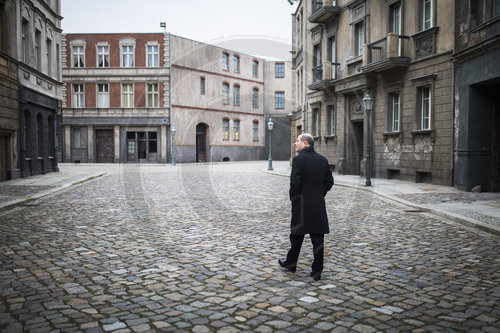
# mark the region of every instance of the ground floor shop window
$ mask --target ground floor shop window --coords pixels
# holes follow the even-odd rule
[[[148,132],[144,131],[139,131],[137,132],[127,132],[127,161],[155,161],[157,158],[157,152],[158,148],[157,139],[158,141],[157,132],[152,131]]]

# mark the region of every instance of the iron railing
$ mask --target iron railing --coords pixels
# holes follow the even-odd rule
[[[387,37],[383,38],[367,45],[368,49],[368,60],[367,58],[368,63],[372,63],[387,59],[388,58],[387,41]],[[408,36],[398,35],[398,50],[388,50],[391,51],[397,51],[397,57],[409,57],[409,43],[410,37]]]

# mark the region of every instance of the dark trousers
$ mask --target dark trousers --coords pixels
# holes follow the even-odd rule
[[[314,261],[311,267],[313,273],[321,273],[323,269],[324,255],[324,234],[310,234],[311,241],[313,246]],[[300,252],[303,242],[305,235],[298,235],[290,234],[291,249],[289,250],[286,261],[286,267],[295,267],[297,264]]]

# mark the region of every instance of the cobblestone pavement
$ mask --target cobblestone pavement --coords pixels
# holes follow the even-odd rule
[[[277,259],[285,256],[288,246],[290,207],[288,199],[288,178],[264,173],[262,163],[236,164],[173,166],[130,165],[109,167],[107,175],[4,212],[0,213],[0,332],[110,332],[174,331],[179,332],[410,332],[498,332],[500,328],[500,269],[499,242],[496,236],[465,228],[432,215],[415,211],[382,199],[370,192],[335,186],[326,198],[332,233],[325,238],[325,270],[320,281],[313,281],[309,276],[313,246],[305,242],[296,274],[286,272],[278,266]]]

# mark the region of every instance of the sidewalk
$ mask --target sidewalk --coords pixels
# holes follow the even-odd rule
[[[334,174],[335,186],[344,186],[374,193],[397,203],[408,206],[410,210],[429,212],[443,217],[464,225],[482,230],[498,236],[500,235],[500,193],[479,193],[463,192],[451,187],[384,179],[372,178],[372,187],[365,187],[365,177]],[[60,164],[60,172],[51,173],[13,180],[0,183],[0,211],[27,204],[31,201],[65,189],[69,187],[104,175],[109,171],[118,169],[120,165],[84,165]],[[273,171],[263,170],[264,172],[287,177],[290,175],[289,161],[273,161]],[[234,164],[243,164],[246,162],[234,162]],[[267,161],[263,161],[262,166],[267,165]],[[223,163],[228,165],[233,163]]]
[[[334,173],[335,186],[343,186],[371,192],[408,207],[416,212],[421,211],[435,214],[466,226],[476,228],[500,236],[500,193],[480,193],[464,192],[452,187],[421,183],[416,183],[405,181],[371,178],[372,187],[365,187],[366,180],[364,177],[349,175],[342,175]],[[267,172],[289,177],[291,169],[288,161],[284,162],[273,162],[273,170]]]
[[[84,182],[97,177],[103,176],[106,172],[83,169],[66,168],[62,167],[59,172],[55,172],[23,178],[0,182],[0,212],[6,210],[22,205],[27,205],[29,202],[62,190],[74,185]]]

